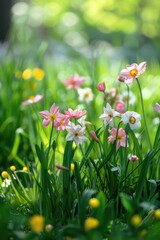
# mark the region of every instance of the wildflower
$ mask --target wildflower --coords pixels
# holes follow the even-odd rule
[[[35,233],[37,233],[37,234],[41,232],[42,230],[43,232],[44,227],[44,223],[45,221],[43,216],[39,215],[35,215],[31,217],[29,221],[30,225]]]
[[[70,76],[68,80],[62,83],[67,86],[67,89],[72,89],[73,88],[77,89],[81,87],[80,86],[86,81],[86,78],[85,77],[81,77],[77,74]]]
[[[74,171],[75,167],[75,164],[73,163],[71,163],[71,171]]]
[[[1,174],[2,177],[6,179],[7,177],[8,179],[9,175],[7,171],[3,171]]]
[[[28,169],[25,165],[22,170],[22,171],[27,172],[28,172]]]
[[[126,84],[131,84],[135,79],[139,77],[139,75],[143,74],[145,72],[147,63],[145,62],[141,62],[139,65],[135,63],[132,64],[127,66],[126,69],[121,70],[120,74],[119,79],[123,79]]]
[[[59,164],[54,165],[56,166],[56,168],[63,170],[69,171],[69,168],[66,167]]]
[[[65,115],[66,115],[70,118],[79,118],[85,115],[86,113],[86,111],[82,111],[78,109],[74,110],[73,111],[70,107],[67,112],[66,110],[65,113],[64,111]]]
[[[97,142],[99,142],[99,139],[98,139],[96,134],[95,131],[91,130],[90,132],[90,136]]]
[[[11,184],[11,180],[6,178],[3,182],[2,185],[3,188],[6,188],[10,186]]]
[[[139,160],[139,158],[135,155],[130,155],[129,158],[130,161],[134,162]]]
[[[23,105],[29,105],[39,102],[43,99],[43,96],[41,95],[38,95],[34,96],[30,96],[29,99],[21,103]]]
[[[125,103],[121,100],[119,100],[115,102],[115,110],[120,113],[124,113],[125,111]]]
[[[47,232],[51,232],[53,229],[53,225],[49,224],[48,223],[45,227],[45,231]]]
[[[17,170],[15,169],[17,168],[13,165],[14,166],[10,166],[10,170],[13,171]]]
[[[113,127],[113,121],[114,117],[120,116],[120,113],[117,112],[112,109],[109,103],[108,102],[105,108],[104,106],[104,112],[101,116],[100,114],[100,117],[98,118],[103,119],[105,126],[109,125]]]
[[[108,130],[110,134],[109,138],[108,136],[108,141],[111,142],[115,141],[116,139],[116,150],[117,150],[121,147],[119,146],[125,147],[126,145],[126,134],[124,130],[122,128],[118,129],[118,133],[116,128],[112,128],[111,130]]]
[[[104,82],[100,82],[102,83],[99,83],[96,87],[97,90],[101,92],[105,92],[106,86]]]
[[[90,217],[86,219],[84,223],[84,227],[86,231],[97,228],[99,226],[99,222],[96,218]]]
[[[22,74],[22,78],[25,80],[27,80],[31,78],[32,76],[32,69],[30,68],[28,68],[24,70]]]
[[[46,127],[51,123],[52,123],[56,120],[58,115],[60,114],[59,109],[55,104],[53,104],[50,109],[50,111],[45,110],[40,112],[40,115],[44,118],[43,122],[43,126]]]
[[[88,125],[92,125],[92,123],[88,121],[85,121],[86,117],[86,115],[82,116],[82,117],[78,119],[78,123],[82,126]]]
[[[135,227],[139,227],[139,226],[142,222],[142,217],[140,215],[136,214],[131,218],[131,225]]]
[[[156,219],[160,219],[160,209],[156,209],[158,210],[155,210],[154,215]]]
[[[96,198],[92,198],[88,201],[90,202],[88,203],[91,208],[98,208],[100,204],[100,201]]]
[[[54,127],[58,130],[64,130],[68,124],[69,123],[69,119],[68,116],[67,116],[63,114],[59,114],[54,122]]]
[[[116,96],[116,88],[111,88],[108,93],[109,93],[110,97],[113,98]]]
[[[131,129],[134,130],[135,130],[141,127],[141,123],[140,122],[141,118],[140,114],[139,114],[136,112],[130,111],[128,111],[122,115],[122,120],[124,124],[127,124],[128,123]]]
[[[136,96],[130,91],[128,95],[128,91],[124,91],[121,96],[121,97],[124,102],[129,104],[132,105],[134,104],[136,100]]]
[[[38,68],[34,68],[33,71],[33,76],[34,76],[36,80],[42,80],[44,76],[44,71],[42,69]]]
[[[92,88],[82,88],[84,89],[81,88],[77,90],[79,95],[79,101],[83,101],[88,103],[93,100],[93,93],[91,89]]]
[[[156,112],[160,113],[160,104],[156,103],[153,107]]]
[[[82,127],[79,125],[75,125],[75,124],[70,122],[68,126],[66,128],[67,132],[68,130],[68,135],[66,136],[66,140],[69,141],[73,141],[75,142],[77,146],[82,143],[82,142],[87,141],[87,137],[84,136],[85,128],[86,127]]]

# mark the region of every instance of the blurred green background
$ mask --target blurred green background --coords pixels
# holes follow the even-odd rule
[[[47,0],[15,1],[12,0],[12,6],[11,10],[12,16],[11,26],[9,36],[10,41],[15,44],[22,45],[24,51],[36,46],[42,41],[46,41],[51,47],[52,51],[60,53],[63,55],[67,54],[69,50],[76,52],[84,52],[87,54],[88,48],[98,49],[101,48],[107,50],[109,56],[119,60],[120,59],[128,59],[132,62],[137,60],[138,57],[147,60],[154,58],[160,59],[160,0],[150,0],[122,0],[118,1],[114,0]],[[64,48],[60,45],[62,44]]]

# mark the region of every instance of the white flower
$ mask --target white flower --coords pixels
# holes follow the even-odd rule
[[[130,111],[128,111],[122,115],[122,120],[124,124],[127,124],[128,123],[131,129],[134,130],[135,130],[141,127],[141,123],[140,122],[141,118],[140,114],[139,114],[136,112]]]
[[[67,132],[68,130],[68,135],[66,136],[66,140],[69,141],[73,141],[75,142],[77,146],[82,143],[82,142],[87,141],[87,137],[84,136],[85,128],[86,127],[82,127],[79,125],[75,125],[74,123],[70,122],[68,126],[66,128]]]
[[[120,113],[116,111],[114,111],[111,107],[109,103],[108,102],[105,108],[104,106],[104,112],[101,116],[100,114],[100,117],[98,118],[103,119],[105,126],[110,125],[112,128],[113,126],[113,121],[114,117],[120,116]]]
[[[129,103],[129,105],[133,105],[135,103],[136,97],[130,90],[129,95],[128,97],[128,91],[124,91],[122,94],[122,99],[125,103]]]
[[[84,89],[81,88],[77,90],[77,91],[79,95],[79,101],[89,102],[93,100],[93,93],[91,89],[92,88],[82,88]]]
[[[3,188],[8,188],[6,187],[10,186],[11,182],[11,180],[6,178],[3,182],[2,185]]]

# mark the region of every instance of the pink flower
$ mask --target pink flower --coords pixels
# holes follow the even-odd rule
[[[104,82],[100,82],[102,83],[99,83],[96,87],[97,90],[101,92],[105,92],[106,86]]]
[[[77,89],[80,88],[81,85],[85,82],[86,78],[85,77],[81,77],[77,74],[70,76],[68,80],[62,83],[67,86],[67,89],[72,89],[73,88]]]
[[[45,110],[40,112],[40,115],[44,118],[43,122],[43,126],[46,127],[51,123],[52,123],[56,120],[58,115],[60,114],[59,109],[55,104],[53,104],[50,109],[50,111]]]
[[[21,103],[23,105],[30,105],[38,102],[42,100],[43,98],[43,96],[41,95],[37,95],[35,96],[30,96],[29,99]]]
[[[139,158],[135,155],[130,155],[129,158],[130,161],[134,162],[139,160]]]
[[[99,142],[99,139],[98,139],[96,134],[95,131],[91,130],[90,133],[89,133],[92,138],[97,142]]]
[[[156,103],[154,107],[153,105],[154,110],[159,113],[160,113],[160,104]]]
[[[141,62],[139,65],[135,63],[132,64],[127,66],[126,69],[121,70],[120,75],[118,79],[120,80],[118,81],[123,81],[127,84],[131,84],[135,79],[139,77],[139,75],[143,74],[145,72],[147,63],[145,62]]]
[[[86,111],[80,111],[79,109],[73,110],[70,108],[69,107],[68,111],[65,111],[65,115],[66,115],[70,118],[79,118],[85,115],[86,113]]]
[[[59,114],[54,122],[54,127],[58,130],[62,130],[66,129],[67,124],[68,126],[69,121],[69,117],[63,114]]]
[[[120,101],[115,102],[115,110],[120,113],[124,113],[125,111],[125,104],[122,100],[118,100]]]
[[[116,88],[112,88],[109,90],[109,94],[111,98],[114,98],[116,95]]]
[[[118,134],[117,131],[117,129],[115,128],[111,128],[113,129],[109,130],[110,136],[108,137],[108,141],[111,142],[112,142],[116,140],[116,150],[117,150],[121,147],[119,146],[125,147],[126,145],[126,135],[125,131],[121,128],[118,130]]]

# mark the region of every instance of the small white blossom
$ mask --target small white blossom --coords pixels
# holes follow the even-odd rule
[[[91,89],[92,88],[82,88],[84,89],[80,88],[77,90],[79,97],[79,101],[87,102],[87,103],[92,101],[93,99],[93,93]]]
[[[114,111],[111,107],[109,103],[108,102],[105,108],[104,106],[104,112],[101,116],[100,114],[100,117],[98,118],[103,119],[105,126],[110,125],[112,128],[114,124],[113,125],[113,121],[114,117],[120,116],[120,113],[116,111]]]
[[[2,185],[3,188],[6,188],[10,186],[11,184],[11,180],[6,178],[3,182]]]
[[[68,135],[66,136],[66,140],[69,141],[74,141],[77,146],[83,142],[88,140],[87,137],[84,136],[85,128],[86,127],[82,127],[79,125],[75,125],[74,123],[70,122],[68,126],[66,128],[67,132],[68,130]]]
[[[140,124],[141,116],[141,115],[136,112],[130,111],[128,111],[122,115],[122,120],[124,124],[127,124],[127,122],[132,130],[135,130],[141,127],[141,122]]]

